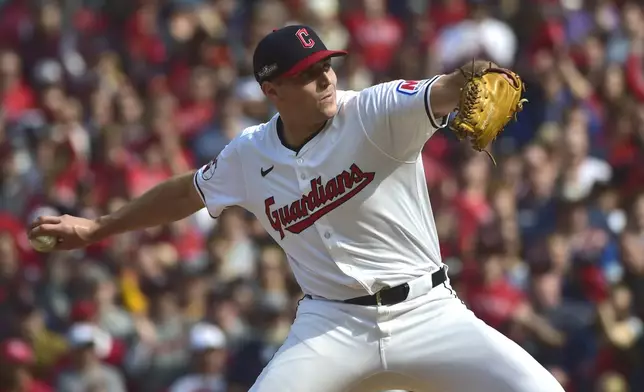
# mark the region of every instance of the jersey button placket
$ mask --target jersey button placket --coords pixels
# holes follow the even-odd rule
[[[334,237],[332,229],[325,217],[321,217],[315,224],[317,230],[323,242],[327,249],[331,251],[337,248],[337,238]]]
[[[306,170],[303,166],[304,160],[301,158],[296,159],[297,164],[294,167],[296,174],[296,178],[299,179],[299,187],[303,194],[310,191],[310,183],[311,182],[307,181],[308,177]]]
[[[316,222],[316,227],[322,238],[322,240],[332,257],[335,264],[346,274],[357,280],[359,280],[354,274],[354,268],[346,259],[346,255],[344,255],[340,248],[340,239],[334,232],[326,217],[323,217]]]

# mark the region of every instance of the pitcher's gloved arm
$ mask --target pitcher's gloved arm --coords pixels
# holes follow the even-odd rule
[[[452,73],[446,80],[445,87],[441,90],[442,94],[436,97],[436,105],[445,106],[433,110],[447,110],[449,104],[456,102],[456,113],[449,125],[451,129],[459,139],[469,139],[474,150],[487,152],[494,164],[494,159],[487,149],[503,130],[510,120],[516,119],[516,114],[523,109],[523,105],[526,101],[522,96],[525,90],[525,86],[519,75],[509,69],[496,67],[493,63],[475,62],[469,67],[460,67],[461,76]],[[461,85],[458,97],[454,93]]]
[[[433,112],[437,118],[445,116],[455,110],[459,105],[462,89],[465,85],[467,81],[471,79],[473,75],[477,74],[490,67],[498,67],[493,63],[482,60],[476,60],[466,64],[437,80],[432,89],[430,100],[430,105]]]

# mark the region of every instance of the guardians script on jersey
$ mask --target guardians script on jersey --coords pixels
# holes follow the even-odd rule
[[[364,172],[354,163],[350,167],[323,184],[320,176],[311,180],[311,191],[292,203],[275,208],[271,208],[276,204],[273,196],[265,199],[265,213],[273,229],[280,234],[282,240],[285,236],[285,230],[295,234],[300,233],[311,226],[320,218],[337,208],[360,192],[374,180],[375,172]]]

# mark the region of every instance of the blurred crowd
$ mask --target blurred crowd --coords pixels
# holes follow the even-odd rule
[[[38,255],[30,249],[24,229],[37,215],[68,213],[92,218],[112,211],[163,180],[206,163],[246,126],[265,121],[275,113],[252,76],[251,59],[255,43],[274,28],[296,22],[313,26],[330,49],[348,49],[351,55],[334,63],[341,88],[358,90],[377,82],[394,79],[420,79],[451,70],[478,57],[515,69],[526,81],[529,103],[491,148],[499,166],[455,140],[449,130],[441,130],[424,147],[423,158],[444,257],[459,295],[480,318],[524,346],[572,392],[635,392],[644,390],[644,10],[639,0],[0,0],[0,373],[0,392],[121,392],[246,392],[284,339],[302,293],[293,280],[284,255],[252,216],[240,209],[229,209],[215,222],[204,210],[176,224],[114,237],[81,251]]]

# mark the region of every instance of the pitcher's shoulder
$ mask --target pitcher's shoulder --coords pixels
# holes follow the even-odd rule
[[[359,91],[349,90],[337,90],[336,93],[336,100],[339,106],[340,106],[355,99],[359,94]]]
[[[237,149],[242,149],[258,145],[256,144],[261,143],[266,139],[273,128],[277,117],[277,115],[265,123],[250,126],[244,129],[234,138],[229,143],[230,147]]]

